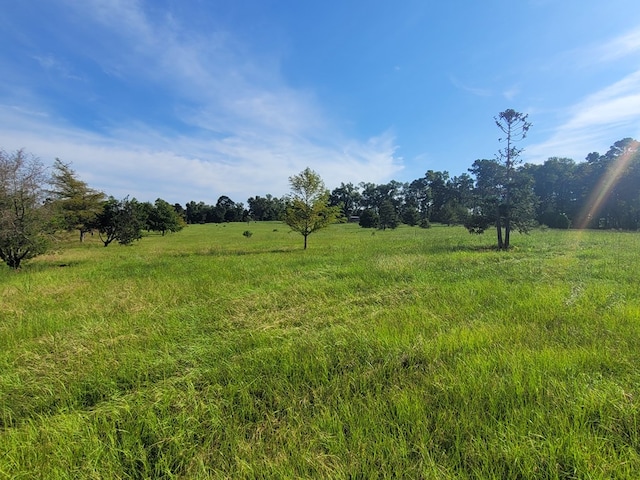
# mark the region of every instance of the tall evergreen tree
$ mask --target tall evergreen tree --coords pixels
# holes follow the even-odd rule
[[[473,213],[465,224],[471,233],[481,233],[492,223],[496,228],[498,248],[506,250],[510,247],[510,234],[513,227],[522,232],[528,230],[534,221],[536,200],[532,188],[531,178],[522,171],[516,168],[520,161],[519,157],[523,149],[516,148],[516,143],[525,138],[531,125],[527,120],[528,116],[512,109],[507,109],[495,117],[495,123],[506,136],[498,140],[505,143],[505,147],[499,150],[495,160],[477,160],[470,170],[476,177],[476,203]]]

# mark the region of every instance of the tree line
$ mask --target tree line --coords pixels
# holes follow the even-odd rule
[[[640,142],[629,137],[615,142],[605,154],[594,152],[588,154],[585,161],[577,163],[573,159],[553,157],[541,164],[522,164],[517,143],[525,138],[531,125],[526,115],[508,108],[493,119],[504,136],[496,158],[475,160],[466,173],[451,177],[447,171],[428,170],[423,177],[407,182],[391,181],[385,184],[362,183],[342,183],[330,192],[316,173],[309,169],[289,178],[292,194],[278,198],[271,195],[249,197],[246,206],[222,195],[214,205],[191,201],[183,206],[177,203],[172,205],[159,197],[155,202],[140,202],[133,198],[117,199],[89,187],[68,164],[56,159],[50,177],[40,160],[22,150],[10,154],[0,150],[0,257],[9,267],[18,269],[22,261],[46,251],[49,237],[56,231],[77,231],[81,242],[88,233],[97,233],[106,247],[114,241],[126,246],[141,238],[144,230],[164,233],[180,231],[186,224],[281,220],[303,235],[306,249],[308,235],[334,221],[356,221],[364,228],[396,228],[400,223],[427,228],[433,223],[464,226],[472,233],[481,233],[495,227],[498,249],[509,249],[511,229],[523,232],[538,224],[554,228],[592,228],[638,230],[640,226]]]
[[[133,198],[118,199],[91,188],[79,178],[70,165],[56,159],[50,176],[40,160],[21,149],[11,154],[0,150],[0,257],[10,268],[18,269],[22,262],[45,252],[57,231],[78,231],[80,241],[84,241],[86,234],[97,232],[105,247],[116,241],[123,245],[128,245],[141,238],[144,230],[164,233],[180,231],[185,224],[184,220],[169,203],[159,198],[154,202],[140,202]]]
[[[340,219],[358,221],[361,226],[369,228],[394,228],[401,223],[426,227],[433,223],[464,225],[473,233],[483,232],[499,220],[504,236],[505,220],[514,228],[525,231],[535,225],[545,225],[551,228],[587,228],[639,230],[640,220],[640,143],[632,138],[625,138],[614,143],[605,154],[589,153],[583,163],[567,158],[551,157],[542,164],[517,164],[519,152],[513,145],[507,145],[502,157],[475,160],[466,173],[451,177],[448,171],[428,170],[423,177],[407,182],[392,181],[382,184],[363,182],[356,184],[344,182],[329,192],[327,205],[338,208]],[[284,220],[289,198],[268,195],[248,198],[248,207],[222,196],[215,207],[189,201],[186,210],[176,206],[187,223],[206,223],[210,222]],[[506,152],[510,155],[507,163]]]

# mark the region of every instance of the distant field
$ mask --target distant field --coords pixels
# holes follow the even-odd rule
[[[52,254],[28,262],[18,274],[0,265],[0,478],[338,478],[532,478],[638,478],[640,470],[640,233],[541,230],[513,237],[511,252],[493,251],[494,235],[472,236],[460,227],[403,228],[381,232],[362,229],[353,224],[335,225],[309,236],[309,250],[302,251],[302,237],[279,223],[190,226],[178,234],[148,237],[131,247],[103,247],[95,237],[83,245],[71,241]]]

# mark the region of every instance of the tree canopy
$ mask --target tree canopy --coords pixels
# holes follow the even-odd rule
[[[10,154],[0,150],[0,257],[10,268],[18,269],[23,261],[34,257],[45,252],[48,246],[47,232],[50,227],[50,210],[44,202],[46,177],[44,167],[39,159],[20,150]]]
[[[304,249],[307,249],[307,239],[310,234],[329,225],[334,222],[339,212],[338,207],[329,206],[329,192],[326,188],[320,176],[308,167],[299,174],[289,177],[289,181],[291,188],[291,194],[284,218],[286,223],[292,230],[301,234],[304,238]]]
[[[79,179],[76,172],[71,168],[70,164],[63,163],[60,159],[56,158],[53,167],[53,173],[50,180],[51,188],[48,192],[57,215],[57,220],[60,227],[69,231],[78,229],[80,236],[80,242],[84,241],[85,234],[96,228],[96,216],[102,209],[103,202],[105,197],[104,193],[95,190],[88,187],[87,183]]]
[[[494,225],[496,229],[498,248],[506,250],[510,247],[510,234],[513,227],[524,233],[534,224],[536,199],[534,193],[532,180],[524,170],[516,168],[522,149],[516,147],[516,143],[524,139],[531,125],[527,120],[528,116],[512,109],[508,109],[500,113],[495,119],[496,126],[507,136],[498,140],[505,143],[505,147],[499,150],[495,160],[476,160],[470,170],[476,178],[476,184],[472,214],[467,218],[465,225],[471,233],[483,233],[490,225]]]
[[[136,199],[130,199],[126,196],[123,200],[119,200],[111,196],[104,204],[103,209],[97,216],[97,226],[99,231],[99,235],[105,247],[116,240],[122,245],[129,245],[142,237],[142,230],[144,223],[144,216],[141,205]]]

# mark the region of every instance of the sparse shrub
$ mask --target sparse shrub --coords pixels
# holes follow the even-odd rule
[[[253,234],[251,231],[247,230],[245,230],[242,235],[246,237],[246,238],[250,238]]]

